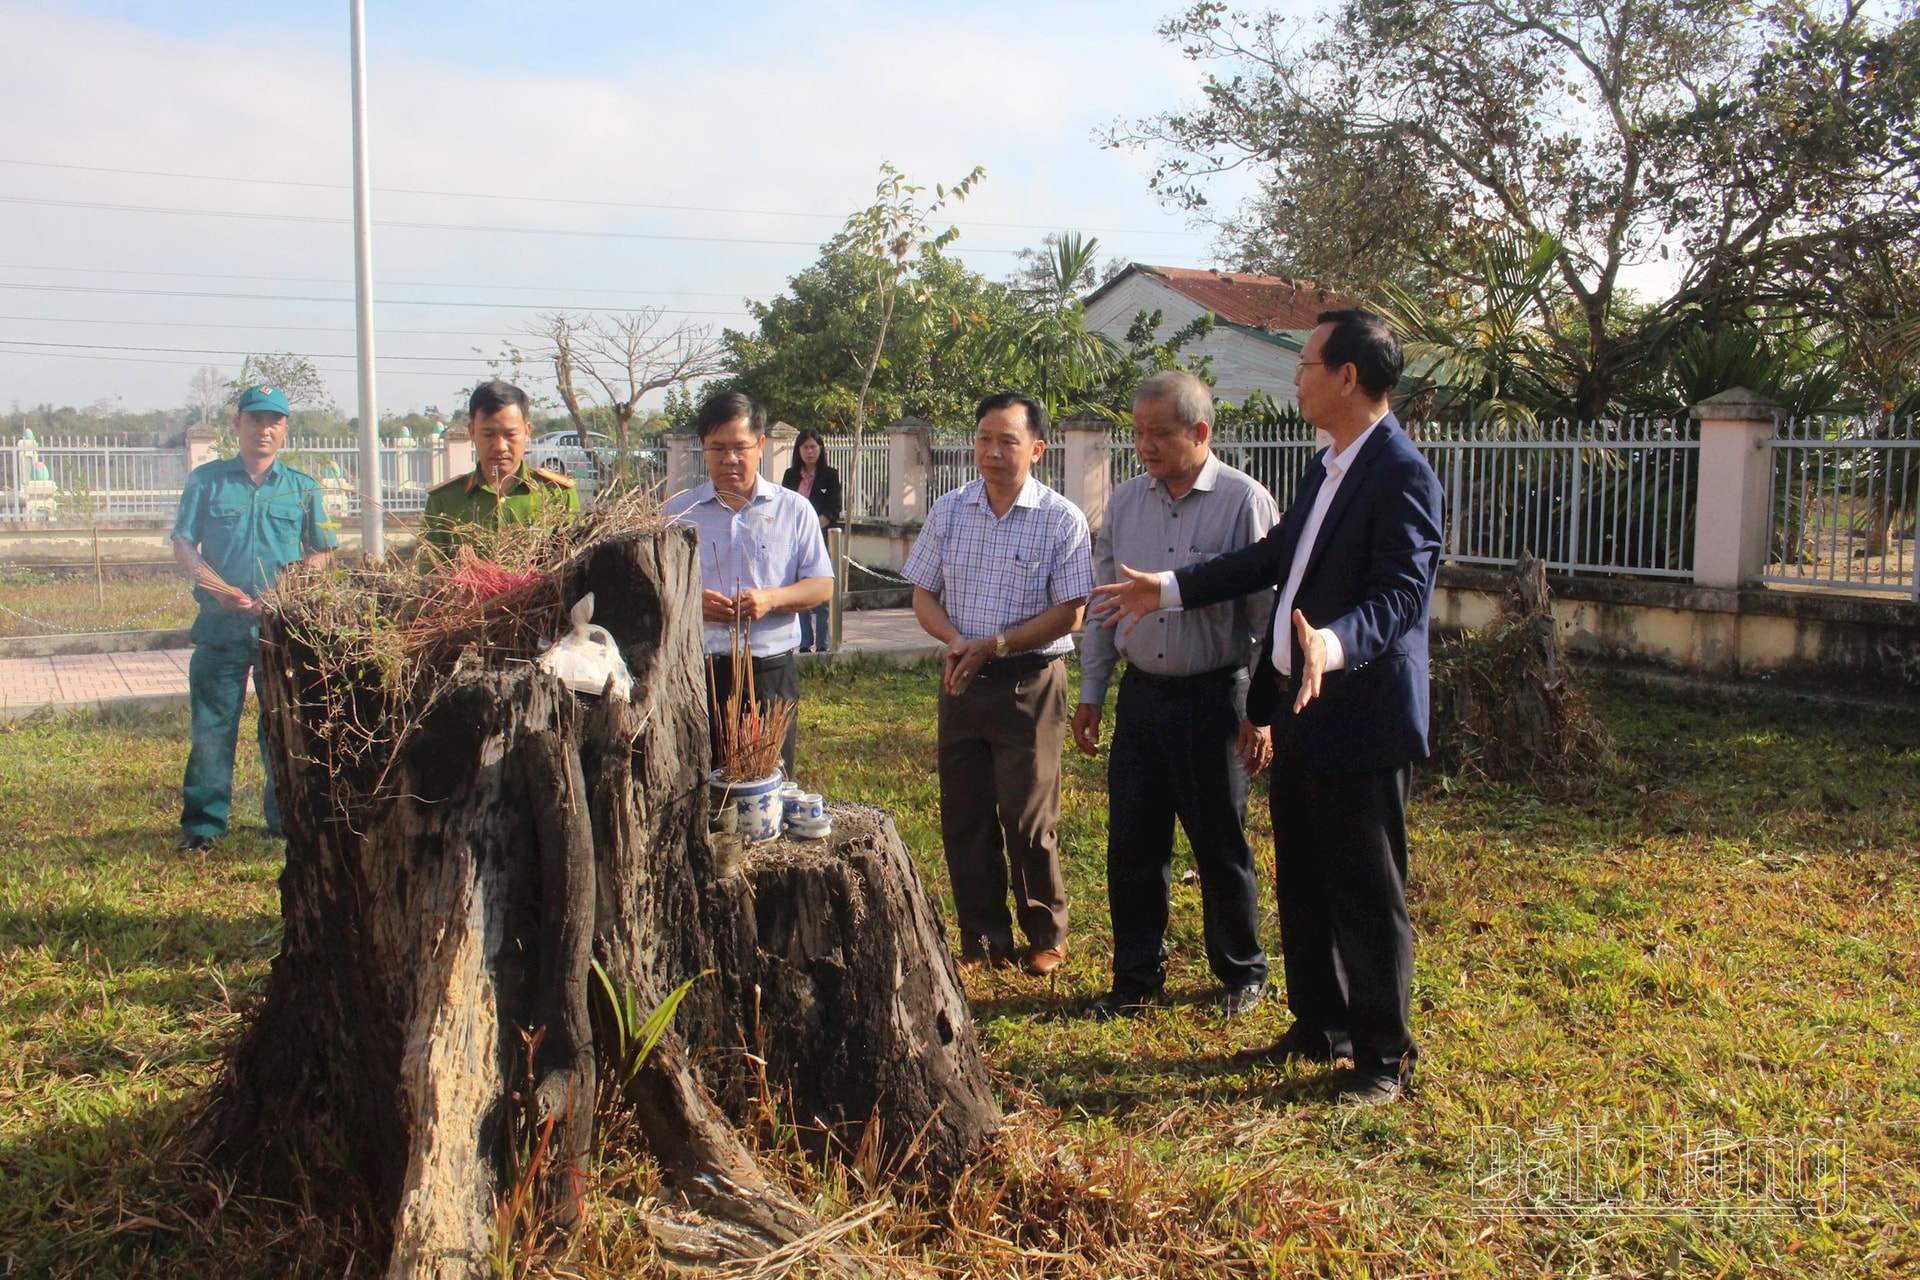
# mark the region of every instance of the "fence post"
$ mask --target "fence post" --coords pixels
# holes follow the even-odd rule
[[[1776,404],[1747,388],[1731,388],[1701,402],[1689,411],[1701,426],[1693,579],[1699,586],[1741,588],[1766,568],[1772,524],[1770,511],[1771,451],[1762,446],[1775,433]]]
[[[1112,439],[1112,427],[1108,419],[1094,411],[1083,410],[1067,418],[1060,426],[1065,456],[1063,472],[1064,496],[1081,510],[1091,528],[1099,527],[1111,489],[1112,462],[1109,444]]]
[[[931,486],[931,424],[910,414],[888,426],[889,450],[888,521],[896,526],[924,522],[929,509],[928,496]]]
[[[666,491],[669,496],[693,487],[705,478],[697,434],[685,427],[667,431],[665,438],[667,457]]]
[[[773,484],[779,484],[794,460],[795,446],[798,429],[783,421],[776,421],[768,430],[761,463],[761,474]]]
[[[187,471],[191,473],[195,468],[216,459],[214,444],[218,433],[216,427],[202,421],[187,429],[184,435],[184,445]]]
[[[444,479],[450,479],[470,473],[475,466],[472,442],[469,425],[462,423],[449,427],[441,437],[444,459]]]

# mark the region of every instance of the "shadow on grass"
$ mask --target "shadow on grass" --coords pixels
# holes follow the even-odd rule
[[[184,750],[190,735],[190,715],[184,708],[157,710],[131,705],[66,711],[51,705],[14,720],[0,722],[0,741],[15,736],[26,738],[42,734],[108,734],[160,741],[178,741]]]
[[[196,1096],[187,1096],[95,1121],[62,1120],[39,1127],[23,1139],[0,1147],[0,1275],[47,1277],[147,1277],[185,1280],[340,1276],[355,1268],[352,1245],[330,1226],[298,1207],[234,1194],[217,1172],[177,1158],[173,1145],[199,1103]]]
[[[235,917],[196,911],[157,914],[88,903],[0,912],[0,946],[44,947],[50,950],[99,952],[124,967],[123,957],[157,963],[242,961],[259,957],[261,948],[277,942],[280,917],[263,913]]]

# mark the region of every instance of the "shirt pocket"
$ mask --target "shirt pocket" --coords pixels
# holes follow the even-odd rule
[[[285,554],[296,559],[303,542],[304,512],[298,504],[274,503],[268,505],[263,514],[262,531],[276,553]]]
[[[1026,611],[1022,617],[1030,617],[1050,607],[1052,603],[1050,589],[1051,563],[1046,557],[1021,554],[1015,556],[1012,573],[1013,591]]]

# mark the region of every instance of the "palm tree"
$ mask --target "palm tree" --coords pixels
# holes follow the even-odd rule
[[[1018,289],[1027,312],[1019,321],[1001,326],[987,341],[987,355],[1007,380],[1035,397],[1055,419],[1082,408],[1095,408],[1114,418],[1118,415],[1105,392],[1107,383],[1126,365],[1127,356],[1121,346],[1105,335],[1087,330],[1079,289],[1092,274],[1099,239],[1069,232],[1050,237],[1026,286]]]

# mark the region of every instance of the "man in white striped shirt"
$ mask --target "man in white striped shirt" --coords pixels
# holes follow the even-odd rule
[[[943,840],[961,939],[963,970],[1012,963],[1014,915],[1029,943],[1023,967],[1036,977],[1051,974],[1064,960],[1068,906],[1057,854],[1061,756],[1066,735],[1068,678],[1063,662],[1093,583],[1088,525],[1079,510],[1030,474],[1045,448],[1046,413],[1034,399],[1011,391],[986,398],[976,410],[975,463],[981,477],[937,500],[903,570],[914,590],[915,615],[927,633],[946,645],[937,733]]]

